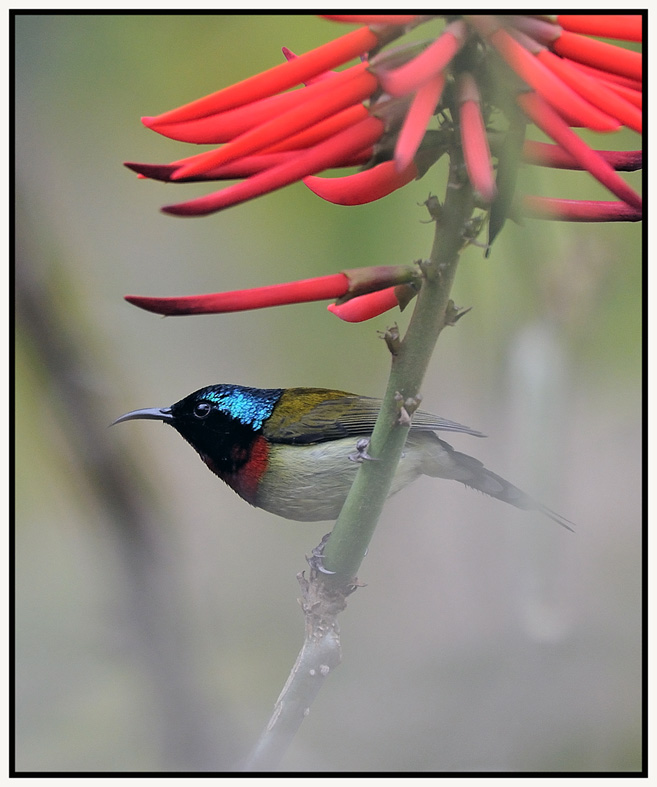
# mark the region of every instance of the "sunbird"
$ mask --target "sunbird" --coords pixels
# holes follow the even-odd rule
[[[359,461],[369,458],[365,449],[381,406],[381,400],[338,390],[304,387],[263,389],[230,384],[218,384],[199,389],[169,407],[136,410],[119,417],[113,424],[136,419],[160,420],[174,428],[197,452],[208,468],[250,504],[287,519],[299,521],[333,520],[337,518],[353,482]],[[414,415],[390,491],[391,496],[422,475],[455,480],[521,509],[539,511],[569,530],[571,523],[487,468],[478,460],[454,449],[434,432],[452,432],[484,437],[481,432],[417,409]]]

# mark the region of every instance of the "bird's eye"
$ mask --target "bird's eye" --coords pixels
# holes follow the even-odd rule
[[[201,402],[195,406],[193,412],[196,417],[200,419],[206,418],[210,413],[212,408],[210,404],[206,402]]]

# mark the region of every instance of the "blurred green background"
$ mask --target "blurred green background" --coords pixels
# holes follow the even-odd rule
[[[17,261],[16,456],[16,766],[19,771],[223,771],[237,766],[264,727],[302,641],[303,627],[295,576],[330,524],[295,524],[251,508],[213,477],[172,430],[147,421],[106,428],[115,417],[131,409],[167,405],[201,386],[224,381],[266,387],[301,385],[334,387],[377,396],[384,391],[390,358],[376,331],[409,318],[395,313],[358,325],[345,325],[318,303],[233,315],[162,319],[127,305],[123,294],[172,295],[227,290],[304,278],[367,264],[403,264],[429,255],[433,231],[421,202],[444,189],[441,167],[381,202],[351,209],[324,204],[300,184],[206,219],[177,219],[159,214],[159,206],[207,192],[212,186],[140,182],[121,161],[167,162],[195,151],[145,130],[138,117],[160,113],[281,61],[280,46],[304,52],[347,30],[311,16],[32,15],[16,18]],[[575,536],[538,515],[523,513],[450,482],[424,478],[389,501],[359,577],[364,583],[341,618],[344,660],[321,693],[283,765],[283,769],[321,771],[633,771],[641,766],[641,239],[639,225],[572,225],[531,221],[505,227],[488,260],[476,246],[465,251],[453,292],[454,301],[474,310],[442,336],[424,387],[424,408],[486,432],[485,442],[459,435],[451,441],[578,524]],[[525,171],[521,174],[526,190],[553,196],[611,199],[587,174]],[[638,137],[630,132],[590,140],[601,148],[639,148]]]

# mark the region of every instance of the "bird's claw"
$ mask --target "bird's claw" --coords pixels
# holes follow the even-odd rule
[[[375,458],[368,454],[367,450],[369,446],[370,442],[368,438],[360,438],[356,443],[356,451],[348,455],[349,460],[353,462],[360,463],[367,460],[372,461],[379,461]]]
[[[311,569],[317,572],[329,575],[335,574],[336,572],[325,569],[323,562],[323,555],[325,546],[331,534],[329,533],[324,535],[319,544],[312,549],[310,557],[306,556],[306,559]]]

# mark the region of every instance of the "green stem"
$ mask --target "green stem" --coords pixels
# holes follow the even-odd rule
[[[436,218],[434,241],[430,259],[423,267],[425,276],[410,323],[403,341],[393,348],[392,366],[387,389],[367,453],[376,460],[363,462],[324,551],[324,567],[335,575],[323,575],[328,583],[349,583],[356,575],[367,549],[386,499],[407,437],[408,427],[400,423],[400,393],[403,401],[417,397],[440,332],[449,321],[449,297],[461,250],[466,243],[465,230],[473,210],[473,195],[470,187],[458,178],[459,167],[452,162],[445,202]]]
[[[340,663],[340,643],[337,616],[346,604],[346,597],[354,588],[356,574],[363,559],[391,485],[407,436],[408,426],[400,422],[400,393],[403,401],[416,399],[438,337],[444,326],[454,321],[449,296],[461,249],[465,245],[468,223],[473,210],[473,195],[469,185],[460,183],[457,175],[463,168],[452,163],[445,203],[439,213],[435,211],[435,236],[430,260],[423,267],[423,282],[406,335],[401,343],[389,333],[388,339],[392,354],[392,367],[387,390],[367,452],[377,460],[363,462],[323,553],[323,565],[331,574],[322,573],[311,563],[310,578],[299,575],[306,626],[304,645],[276,705],[274,713],[261,737],[245,764],[245,770],[251,771],[276,769],[327,675]]]

